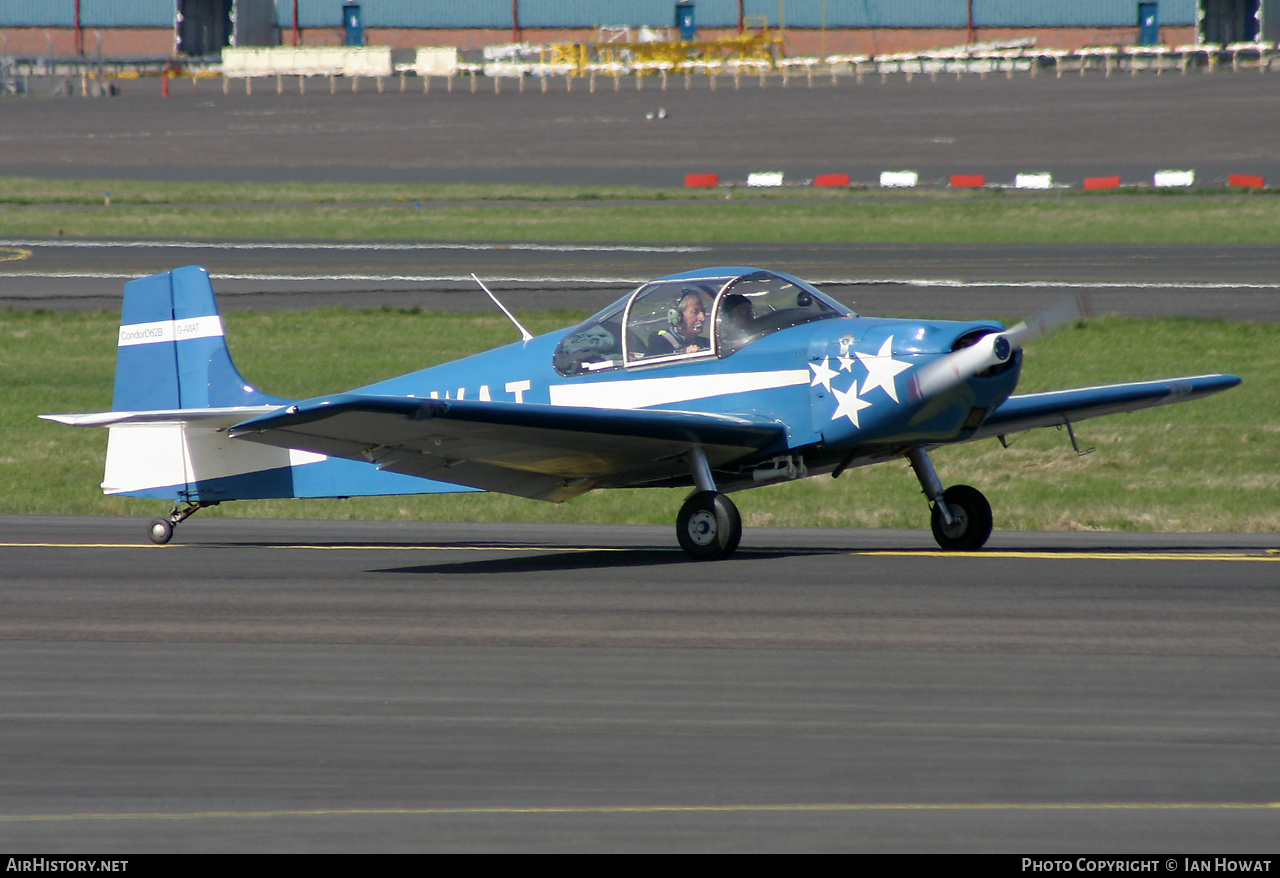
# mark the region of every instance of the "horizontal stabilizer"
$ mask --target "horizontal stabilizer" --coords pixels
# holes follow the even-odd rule
[[[258,406],[238,406],[202,409],[178,409],[126,412],[121,411],[71,414],[42,414],[39,418],[72,426],[84,426],[101,427],[120,424],[163,423],[191,423],[210,428],[229,427],[249,418],[279,410],[280,406],[274,405]]]

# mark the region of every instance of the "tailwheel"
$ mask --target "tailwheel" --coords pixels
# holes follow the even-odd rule
[[[172,537],[174,528],[168,519],[156,519],[150,523],[148,534],[150,541],[160,545],[168,543]]]
[[[729,557],[736,549],[740,541],[742,529],[740,516],[736,507],[726,495],[713,491],[704,490],[696,492],[686,499],[677,518],[677,534],[679,543],[687,555],[697,560],[715,560]]]
[[[951,518],[951,523],[947,522],[939,505],[935,503],[932,508],[931,525],[934,537],[940,547],[947,550],[972,551],[979,549],[986,543],[992,531],[993,519],[991,508],[984,495],[975,488],[965,485],[955,485],[945,490],[940,498]]]
[[[148,536],[151,542],[160,545],[168,543],[172,537],[176,526],[201,509],[210,506],[218,505],[219,501],[203,502],[196,502],[186,501],[185,506],[177,503],[166,518],[159,518],[152,521],[148,529]]]

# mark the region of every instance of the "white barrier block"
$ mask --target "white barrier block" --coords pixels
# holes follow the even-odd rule
[[[1015,188],[1024,189],[1048,189],[1052,188],[1052,177],[1050,173],[1039,172],[1037,173],[1020,173],[1015,175]]]
[[[307,74],[316,75],[323,74],[355,76],[389,76],[392,72],[390,47],[382,46],[362,47],[226,47],[222,52],[222,71],[226,76],[257,76]]]
[[[435,46],[431,47],[420,47],[416,50],[415,65],[418,76],[451,76],[456,75],[458,62],[458,52],[456,47],[448,46]]]
[[[880,178],[879,185],[886,188],[899,187],[915,187],[918,182],[918,173],[914,171],[887,171],[881,173]]]
[[[748,174],[747,185],[750,187],[777,187],[783,185],[783,172],[757,172]]]
[[[1177,170],[1159,170],[1154,175],[1154,186],[1159,187],[1189,187],[1194,185],[1195,177],[1194,170],[1181,171]]]
[[[523,77],[531,65],[518,62],[496,61],[483,63],[483,75],[487,77],[511,77],[518,78]]]

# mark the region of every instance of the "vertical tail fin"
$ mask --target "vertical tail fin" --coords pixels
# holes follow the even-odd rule
[[[230,358],[207,269],[190,265],[129,282],[125,285],[113,399],[114,411],[145,411],[281,404],[288,401],[259,392],[245,381]]]

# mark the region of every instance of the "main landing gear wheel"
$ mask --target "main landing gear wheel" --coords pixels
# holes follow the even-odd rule
[[[690,557],[700,560],[714,560],[729,557],[736,549],[740,541],[742,529],[740,516],[736,507],[726,495],[713,491],[698,491],[685,500],[677,519],[677,537],[682,548]]]
[[[152,521],[149,527],[148,536],[153,543],[162,545],[168,543],[172,537],[174,529],[172,524],[167,519],[157,519]]]
[[[947,550],[972,551],[979,549],[986,543],[992,531],[993,519],[990,506],[984,495],[975,488],[965,485],[955,485],[945,490],[941,497],[953,519],[951,524],[946,523],[936,503],[932,509],[931,524],[934,537],[940,547]]]

